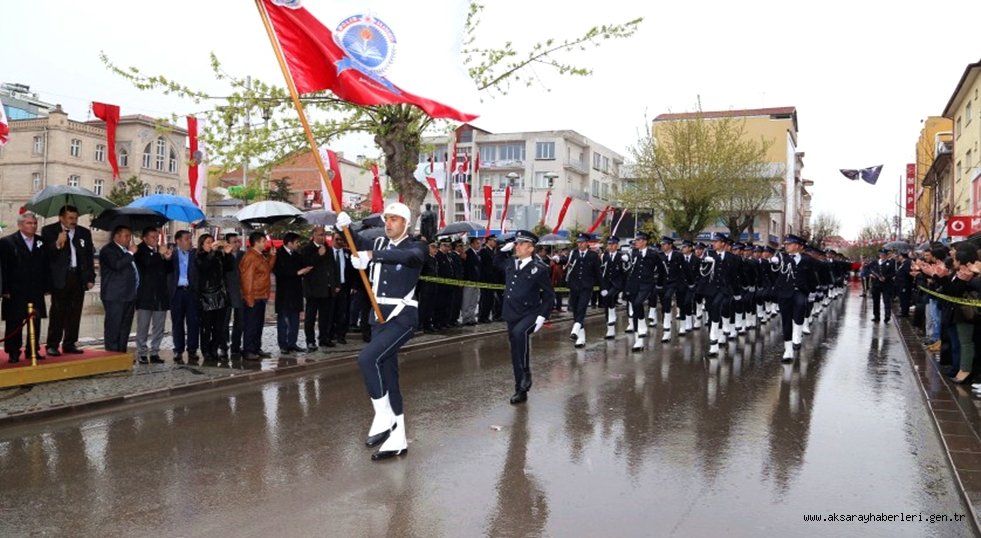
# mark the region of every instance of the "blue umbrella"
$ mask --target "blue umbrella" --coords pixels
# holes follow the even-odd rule
[[[195,205],[189,198],[165,194],[156,194],[136,199],[127,206],[150,209],[159,213],[172,220],[190,223],[206,218],[203,211]]]

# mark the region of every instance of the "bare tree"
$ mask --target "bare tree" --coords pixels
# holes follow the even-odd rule
[[[816,215],[812,220],[810,228],[810,232],[809,243],[821,246],[827,238],[839,235],[841,227],[840,219],[831,214],[823,212]]]
[[[848,250],[849,257],[855,259],[862,255],[867,259],[874,258],[879,248],[888,241],[893,232],[893,228],[891,220],[889,216],[881,215],[876,215],[867,218],[866,223],[860,231],[855,245]]]

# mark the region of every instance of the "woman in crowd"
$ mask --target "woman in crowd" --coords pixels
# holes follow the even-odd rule
[[[225,272],[233,270],[232,246],[224,241],[215,241],[212,235],[206,234],[199,237],[197,255],[195,261],[199,275],[199,300],[201,307],[201,319],[200,324],[202,353],[205,360],[217,360],[219,346],[223,340],[221,334],[225,314],[228,304],[228,297],[225,285]]]

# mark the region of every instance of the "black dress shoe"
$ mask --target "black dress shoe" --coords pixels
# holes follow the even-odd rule
[[[151,355],[149,358],[150,363],[155,364],[162,364],[166,361],[162,360],[159,355]]]
[[[196,361],[200,358],[199,357],[196,350],[194,351],[188,351],[188,361],[191,362],[198,362]]]
[[[174,360],[175,364],[183,364],[184,362],[182,353],[176,353],[174,357]]]
[[[280,348],[280,355],[289,354],[292,352],[291,349],[287,348]]]
[[[371,456],[372,461],[378,461],[388,459],[399,456],[407,454],[407,448],[394,451],[379,451],[375,453]]]
[[[139,364],[149,364],[150,362],[148,357],[144,356],[139,356],[138,361]]]
[[[309,352],[314,352],[318,351],[319,347],[313,344],[309,344],[307,347],[306,351]]]
[[[49,347],[45,349],[48,356],[57,357],[62,355],[62,353],[56,348]]]
[[[881,320],[877,317],[873,317],[871,321],[873,323],[877,323]]]
[[[524,392],[528,392],[532,386],[532,376],[529,369],[525,369],[522,374],[524,374],[520,383],[518,389]]]
[[[83,354],[84,351],[74,346],[62,346],[61,350],[63,354]]]
[[[247,352],[243,354],[243,360],[248,361],[259,361],[263,358],[260,355]]]
[[[973,376],[974,375],[970,374],[968,376],[963,379],[964,380],[959,381],[955,379],[952,379],[952,383],[956,384],[965,385],[971,384],[973,381]]]
[[[289,346],[288,351],[293,352],[303,352],[307,351],[297,345],[293,345]]]
[[[519,390],[510,398],[510,404],[515,405],[527,401],[527,392]]]
[[[368,436],[365,443],[367,447],[374,447],[379,445],[389,438],[391,432],[397,427],[397,423],[389,430],[387,430],[378,434]]]
[[[258,351],[257,355],[262,358],[270,358],[273,356],[269,353],[261,350],[259,351]]]
[[[336,347],[336,343],[330,339],[322,344],[323,347],[331,348]]]
[[[18,363],[19,361],[19,353],[18,356],[11,356],[8,361],[8,363],[13,364]]]

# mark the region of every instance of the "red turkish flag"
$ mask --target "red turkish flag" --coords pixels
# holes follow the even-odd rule
[[[506,186],[504,193],[504,205],[502,213],[501,223],[500,227],[502,235],[505,232],[505,223],[507,216],[509,205],[510,198],[512,190],[510,186]]]
[[[332,32],[304,8],[297,5],[293,7],[278,4],[270,0],[262,0],[261,4],[267,14],[298,92],[307,93],[329,90],[340,98],[353,104],[365,106],[405,103],[415,105],[434,118],[447,118],[465,122],[471,121],[478,116],[461,112],[441,103],[405,92],[379,75],[370,74],[357,69],[356,64],[335,41]]]
[[[558,220],[556,224],[551,233],[553,234],[557,234],[561,226],[567,212],[569,205],[571,204],[572,198],[571,196],[567,196],[564,201],[559,213]]]
[[[446,226],[442,200],[440,192],[434,177],[428,176],[426,179],[429,185],[439,207],[439,228],[441,229]]]
[[[611,206],[606,206],[600,213],[597,219],[592,225],[586,232],[588,234],[592,234],[599,226],[605,218],[608,213],[611,209]]]
[[[113,173],[113,179],[120,178],[115,148],[116,129],[120,118],[120,108],[115,105],[106,104],[98,102],[92,102],[92,109],[95,116],[106,122],[106,128],[109,163]]]
[[[2,105],[0,105],[0,146],[5,145],[9,138],[9,125],[4,109]]]
[[[377,164],[372,164],[371,169],[373,176],[371,195],[372,200],[371,209],[371,213],[380,213],[384,210],[383,207],[384,203],[382,190],[380,184],[379,169]]]
[[[487,224],[485,230],[485,237],[490,235],[491,224],[493,215],[493,206],[492,187],[486,184],[483,188],[485,207],[485,213],[487,217]]]

